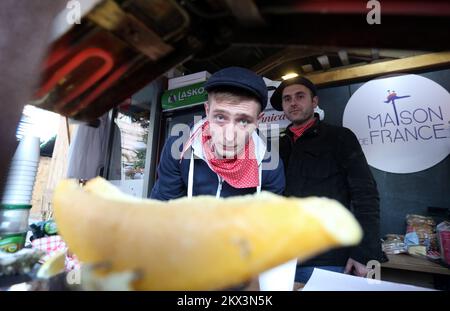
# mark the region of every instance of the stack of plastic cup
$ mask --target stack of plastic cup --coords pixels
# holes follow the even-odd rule
[[[25,237],[28,230],[28,219],[31,206],[31,200],[39,162],[40,150],[40,141],[38,137],[26,136],[20,141],[11,163],[8,178],[4,189],[3,196],[0,208],[0,249],[9,252],[14,252],[22,248],[25,242]]]

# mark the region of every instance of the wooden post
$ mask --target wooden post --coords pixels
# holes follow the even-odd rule
[[[47,184],[43,193],[41,211],[42,219],[47,220],[53,217],[52,200],[53,192],[58,182],[66,177],[67,173],[68,159],[69,145],[74,133],[76,129],[76,125],[68,125],[68,120],[64,117],[60,117],[60,122],[50,166]]]

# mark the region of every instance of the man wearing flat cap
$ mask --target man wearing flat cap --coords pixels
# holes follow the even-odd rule
[[[187,139],[182,136],[172,136],[167,140],[163,149],[158,169],[158,177],[151,194],[151,198],[162,200],[168,200],[184,196],[211,195],[218,197],[225,197],[249,194],[264,190],[279,194],[283,193],[285,184],[284,171],[282,161],[272,161],[272,155],[268,153],[265,141],[257,134],[258,123],[267,104],[268,98],[267,88],[262,77],[247,69],[238,67],[229,67],[214,73],[207,81],[204,87],[208,94],[208,100],[205,106],[206,117],[192,126]]]
[[[274,109],[284,112],[287,118],[291,123],[280,138],[280,156],[284,163],[286,178],[286,184],[285,195],[297,197],[320,196],[337,200],[349,209],[360,223],[364,233],[363,240],[358,247],[336,249],[297,265],[296,282],[306,283],[311,275],[315,267],[338,272],[350,273],[359,276],[366,276],[368,272],[366,265],[372,259],[381,260],[381,251],[379,227],[379,198],[376,184],[360,145],[355,135],[348,129],[343,127],[330,125],[319,120],[319,116],[313,112],[319,103],[316,87],[311,81],[303,77],[297,77],[282,82],[273,94],[270,100]]]

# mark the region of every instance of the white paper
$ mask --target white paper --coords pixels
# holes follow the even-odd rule
[[[426,288],[409,285],[390,282],[371,279],[349,275],[315,268],[311,277],[302,290],[303,291],[432,291],[433,289]]]
[[[261,291],[292,291],[293,289],[296,269],[297,262],[296,258],[283,264],[273,268],[264,272],[259,275],[259,285]]]

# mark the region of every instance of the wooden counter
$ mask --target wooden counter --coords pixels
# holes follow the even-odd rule
[[[448,284],[450,276],[450,269],[425,259],[405,254],[399,254],[397,255],[387,255],[389,261],[381,264],[381,280],[407,284],[429,288],[440,289],[438,284],[443,282]]]
[[[388,268],[405,270],[412,271],[422,272],[436,274],[450,275],[450,269],[425,259],[420,258],[405,254],[398,254],[396,255],[387,255],[389,261],[381,264],[381,268]]]

